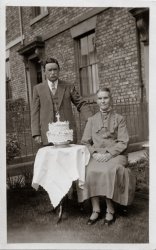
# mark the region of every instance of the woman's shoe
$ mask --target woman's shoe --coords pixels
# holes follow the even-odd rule
[[[101,212],[99,211],[93,211],[92,214],[97,214],[97,217],[94,219],[89,218],[89,220],[87,222],[88,225],[92,225],[96,223],[101,217]]]
[[[106,216],[104,220],[104,224],[108,225],[108,226],[115,222],[116,218],[115,213],[107,212],[106,211]],[[112,219],[109,218],[110,216],[111,218]]]

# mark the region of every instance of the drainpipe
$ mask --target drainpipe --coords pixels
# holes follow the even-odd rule
[[[21,7],[19,6],[18,10],[19,8],[19,16],[20,28],[21,42],[22,45],[24,45],[23,34],[22,20],[22,16]]]
[[[26,93],[26,98],[28,103],[29,111],[30,109],[30,103],[29,90],[28,81],[27,72],[29,69],[27,60],[23,54],[24,69],[24,73],[25,83],[26,91],[27,95]],[[21,41],[21,45],[24,45],[23,32],[22,17],[22,9],[19,5],[18,11],[19,9],[19,17],[20,29]]]

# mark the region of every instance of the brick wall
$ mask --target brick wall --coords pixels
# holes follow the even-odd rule
[[[43,36],[49,35],[50,33],[59,28],[63,25],[66,24],[80,16],[86,13],[93,8],[77,8],[69,7],[71,8],[63,7],[48,7],[48,9],[49,15],[44,18],[38,22],[37,22],[30,26],[30,22],[33,18],[32,13],[32,8],[30,7],[22,7],[23,24],[23,28],[25,36],[25,42],[26,44],[32,41],[35,37],[40,35]]]
[[[60,71],[60,78],[61,78],[70,82],[70,83],[77,84],[76,81],[75,65],[74,50],[74,43],[69,30],[68,30],[55,37],[46,41],[45,46],[45,55],[55,57],[59,62],[61,70]]]
[[[25,79],[25,72],[23,60],[21,56],[20,57],[17,51],[19,49],[19,45],[15,45],[17,46],[12,47],[10,54],[10,65],[11,83],[10,83],[12,91],[12,97],[13,99],[24,98],[26,101],[27,99],[27,93]]]
[[[7,44],[13,40],[20,36],[20,31],[19,26],[20,28],[19,15],[19,11],[18,7],[15,6],[9,7],[10,6],[6,7],[6,38]]]
[[[118,103],[131,102],[135,102],[139,101],[139,77],[138,56],[136,36],[136,32],[135,21],[131,14],[127,10],[126,8],[112,8],[98,15],[96,33],[96,44],[97,48],[100,83],[103,85],[111,87],[113,92],[114,102]]]

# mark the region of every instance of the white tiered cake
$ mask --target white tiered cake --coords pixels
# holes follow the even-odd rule
[[[61,123],[59,114],[56,115],[57,119],[57,122],[50,123],[48,124],[49,128],[49,131],[47,131],[47,135],[48,141],[49,143],[53,143],[55,145],[64,145],[69,144],[69,142],[73,141],[73,130],[71,129],[69,129],[69,121],[66,121],[62,122]]]

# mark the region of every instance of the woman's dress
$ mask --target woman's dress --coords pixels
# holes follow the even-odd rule
[[[125,152],[128,144],[129,138],[124,118],[112,110],[108,113],[104,113],[98,112],[93,116],[89,118],[85,128],[84,133],[82,139],[82,143],[86,145],[92,155],[94,152],[103,153],[109,152],[112,156],[110,160],[106,162],[98,162],[92,157],[86,169],[86,179],[84,189],[79,189],[78,194],[78,199],[80,203],[87,199],[91,197],[98,196],[104,196],[122,205],[129,205],[133,200],[134,196],[136,179],[132,174],[129,168],[126,167],[128,162],[127,160],[127,156]]]

